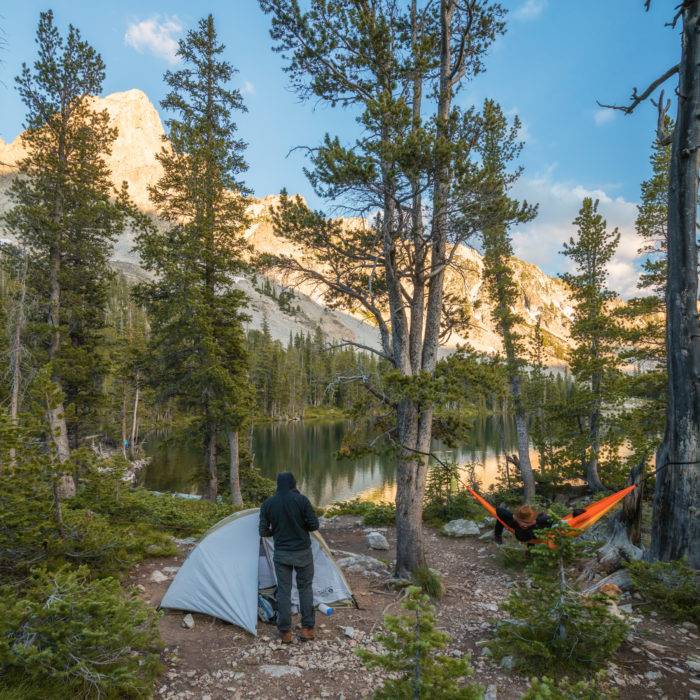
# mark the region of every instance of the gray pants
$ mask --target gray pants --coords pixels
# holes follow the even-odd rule
[[[311,548],[303,550],[295,551],[275,551],[273,557],[277,582],[277,625],[280,632],[286,632],[291,630],[291,608],[292,574],[296,571],[296,583],[299,595],[302,628],[314,629],[315,615],[312,585],[314,573],[314,563]]]

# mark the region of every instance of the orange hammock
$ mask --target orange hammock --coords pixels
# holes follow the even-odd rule
[[[591,504],[580,514],[576,516],[570,514],[562,518],[573,530],[570,535],[575,536],[595,523],[604,516],[613,508],[625,497],[635,489],[637,485],[631,485],[617,492],[603,498]],[[468,490],[478,503],[493,517],[499,520],[509,531],[513,532],[513,529],[507,525],[497,516],[495,508],[486,500],[471,488],[467,487]]]

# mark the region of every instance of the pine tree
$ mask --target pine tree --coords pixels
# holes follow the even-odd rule
[[[237,434],[249,414],[248,366],[243,328],[245,295],[234,287],[232,277],[242,269],[245,244],[243,234],[248,224],[246,188],[238,178],[247,167],[242,155],[246,145],[236,137],[235,114],[246,110],[239,91],[228,87],[235,69],[220,57],[225,47],[218,42],[212,15],[207,16],[179,42],[178,55],[186,66],[164,76],[170,90],[161,105],[175,115],[166,121],[169,144],[157,155],[165,174],[150,191],[151,200],[167,225],[162,231],[153,227],[136,239],[144,267],[157,276],[156,281],[141,285],[137,296],[146,304],[152,323],[151,350],[156,360],[153,382],[162,398],[175,397],[183,408],[195,415],[203,437],[209,497],[215,500],[218,490],[217,458],[219,437],[224,432],[229,440],[231,473],[237,469]],[[240,502],[240,492],[234,477],[232,498]]]
[[[509,615],[509,619],[498,625],[495,636],[488,646],[498,661],[510,656],[513,667],[530,670],[536,668],[538,672],[565,671],[579,672],[583,669],[593,669],[601,667],[617,649],[625,638],[628,628],[625,622],[609,612],[603,596],[584,597],[568,580],[568,571],[587,547],[585,543],[571,536],[567,524],[558,524],[543,532],[551,545],[539,544],[531,549],[527,572],[529,580],[526,585],[515,587],[502,607]]]
[[[105,367],[96,349],[103,324],[109,274],[108,262],[114,240],[124,226],[129,207],[125,188],[115,193],[105,161],[117,132],[109,126],[108,113],[92,110],[92,97],[100,93],[106,70],[99,54],[82,38],[79,30],[70,24],[66,36],[61,36],[51,11],[41,13],[37,31],[38,58],[30,68],[24,63],[15,83],[27,110],[22,141],[27,154],[19,163],[19,176],[12,183],[9,195],[15,206],[5,215],[5,226],[17,236],[29,255],[30,280],[46,314],[40,321],[42,347],[55,389],[46,411],[57,460],[63,464],[70,458],[71,442],[76,445],[83,427],[94,423]],[[76,490],[71,475],[63,476],[60,492],[67,497]]]
[[[576,380],[580,405],[585,414],[586,425],[583,436],[583,461],[585,465],[585,478],[590,489],[595,491],[604,489],[598,473],[603,425],[603,408],[606,402],[612,399],[615,381],[619,378],[618,361],[616,353],[619,336],[619,329],[609,307],[617,295],[607,287],[608,266],[617,248],[619,236],[617,229],[608,232],[606,220],[598,212],[598,202],[586,197],[574,223],[577,228],[577,235],[564,245],[563,254],[570,258],[576,270],[559,276],[569,286],[575,307],[571,336],[575,343],[570,362],[572,372]]]
[[[349,226],[308,208],[300,199],[283,196],[273,218],[276,233],[304,250],[303,260],[281,255],[264,256],[266,265],[317,285],[329,305],[363,312],[379,330],[381,349],[377,353],[392,365],[404,394],[386,400],[383,413],[393,416],[384,433],[396,455],[397,552],[395,573],[403,578],[426,564],[422,527],[422,509],[434,420],[443,393],[435,381],[439,345],[464,319],[463,309],[445,291],[445,275],[460,245],[478,232],[475,202],[480,194],[475,156],[478,126],[473,110],[459,110],[453,100],[461,84],[484,70],[485,52],[504,30],[504,9],[499,3],[482,0],[467,3],[445,0],[418,11],[416,2],[406,9],[392,0],[370,2],[312,0],[301,8],[297,0],[259,0],[263,10],[271,15],[275,50],[284,54],[293,88],[304,98],[321,100],[334,107],[353,106],[363,130],[362,138],[344,145],[339,136],[326,135],[320,147],[313,150],[307,175],[318,196],[364,216],[373,211],[377,214]],[[358,380],[376,399],[387,395],[362,376]]]
[[[460,679],[471,675],[472,670],[466,658],[455,658],[442,653],[449,642],[449,636],[436,628],[435,611],[428,597],[416,586],[407,588],[407,594],[402,606],[405,612],[400,616],[387,616],[384,622],[387,631],[377,636],[377,640],[386,650],[378,653],[361,650],[357,654],[371,668],[379,668],[397,675],[385,682],[373,695],[378,700],[427,700],[432,698],[448,700],[476,700],[482,697],[481,687],[460,683]]]
[[[634,363],[635,371],[625,377],[625,392],[633,405],[619,417],[631,451],[630,460],[635,464],[651,455],[663,436],[666,406],[666,345],[664,321],[667,272],[667,238],[669,174],[671,154],[670,144],[660,141],[657,133],[650,158],[652,176],[641,184],[641,200],[636,221],[636,230],[643,242],[638,252],[643,259],[638,288],[647,294],[630,300],[617,312],[624,324],[624,346],[620,355],[623,362]],[[668,131],[672,128],[671,120],[666,118],[665,127]]]
[[[523,341],[516,327],[524,322],[513,310],[517,297],[517,289],[511,264],[513,251],[508,229],[509,225],[531,221],[536,214],[536,208],[525,203],[521,204],[508,196],[508,191],[521,173],[521,169],[507,173],[508,164],[518,157],[523,145],[517,140],[520,124],[517,116],[510,128],[500,107],[491,100],[486,100],[483,108],[484,132],[483,159],[485,189],[487,193],[484,216],[485,223],[482,234],[484,249],[484,282],[492,303],[492,317],[503,342],[507,370],[514,410],[518,443],[518,464],[524,487],[524,496],[527,503],[535,496],[535,479],[529,456],[530,444],[527,414],[522,392]]]

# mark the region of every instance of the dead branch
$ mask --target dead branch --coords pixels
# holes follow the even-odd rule
[[[324,350],[331,350],[351,346],[375,354],[391,362],[392,358],[385,353],[370,346],[353,341],[345,340],[339,343],[326,345]]]
[[[620,105],[604,104],[598,101],[597,104],[602,108],[606,108],[621,111],[626,114],[630,114],[644,101],[661,85],[674,75],[679,72],[679,64],[676,64],[655,80],[640,94],[637,88],[633,88],[629,105]]]
[[[671,106],[671,99],[664,101],[664,91],[661,90],[658,101],[651,100],[652,104],[657,108],[657,139],[660,144],[665,146],[670,144],[672,139],[672,135],[667,128],[667,116]]]

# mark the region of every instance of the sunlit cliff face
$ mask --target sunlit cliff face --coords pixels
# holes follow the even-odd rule
[[[147,187],[156,183],[163,171],[155,156],[165,144],[163,125],[154,106],[142,91],[134,89],[94,99],[95,108],[107,110],[119,134],[107,159],[116,187],[126,180],[133,202],[144,211],[152,212]],[[519,294],[515,310],[525,322],[521,332],[527,338],[540,317],[550,363],[560,364],[568,348],[571,307],[565,286],[558,280],[545,275],[538,267],[518,259],[513,259]],[[330,339],[354,339],[377,344],[374,328],[364,326],[366,319],[358,314],[351,317],[325,308],[320,290],[303,285],[299,288],[301,313],[287,317],[266,297],[262,297],[253,285],[246,284],[246,291],[251,298],[252,325],[258,328],[264,315],[272,322],[274,336],[286,342],[290,331],[311,329],[319,322]],[[469,341],[477,350],[492,352],[500,350],[501,342],[490,316],[490,305],[482,286],[483,261],[478,251],[464,246],[456,257],[455,266],[446,276],[446,292],[463,298],[471,320],[468,333],[454,334],[447,340],[447,348]],[[252,223],[245,235],[255,250],[301,256],[303,252],[275,235],[268,212],[278,198],[273,195],[252,201],[250,209]],[[23,156],[22,138],[18,137],[8,145],[0,140],[0,212],[8,206],[7,188],[16,170],[16,163]],[[114,259],[137,264],[131,233],[127,232],[115,245]],[[278,279],[277,284],[287,285],[291,281]]]

